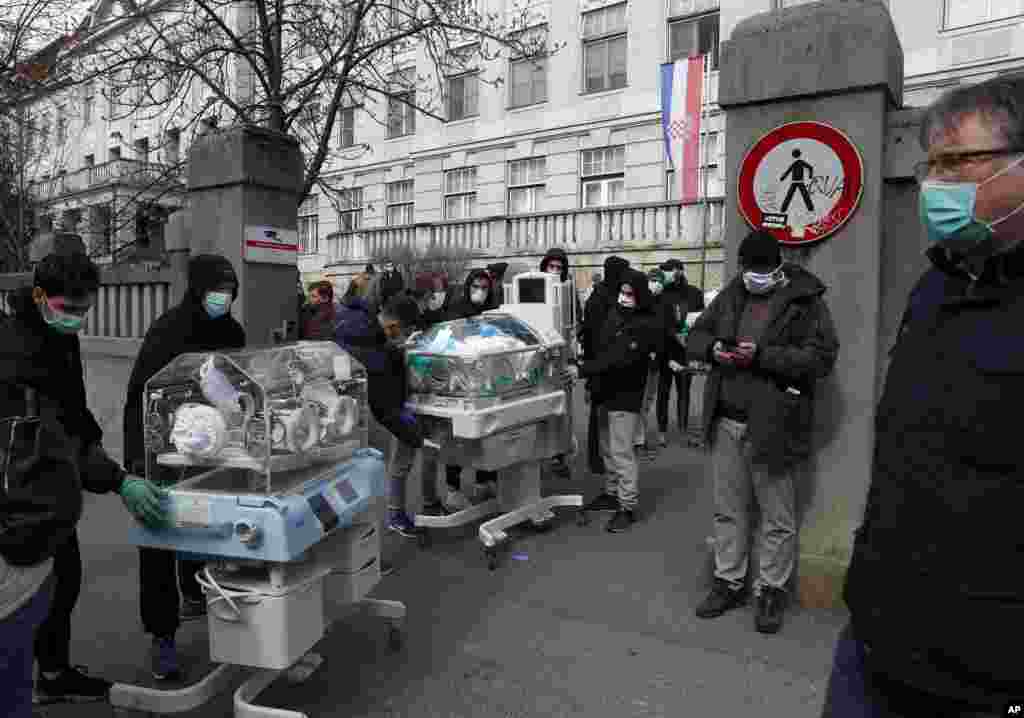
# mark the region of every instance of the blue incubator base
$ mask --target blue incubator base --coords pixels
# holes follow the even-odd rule
[[[131,529],[130,540],[137,546],[177,551],[187,558],[206,560],[235,559],[281,563],[298,560],[307,549],[318,543],[335,530],[352,525],[356,516],[365,511],[373,500],[384,495],[386,490],[385,465],[382,454],[374,449],[360,449],[347,462],[324,467],[311,478],[279,494],[242,493],[218,490],[190,481],[187,485],[169,488],[172,526],[152,531],[136,522]]]

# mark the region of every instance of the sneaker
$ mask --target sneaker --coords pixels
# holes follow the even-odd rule
[[[731,610],[745,604],[747,600],[746,591],[742,589],[738,590],[733,590],[726,581],[716,578],[711,592],[697,608],[696,615],[701,618],[713,618],[718,617]]]
[[[456,513],[464,510],[470,508],[472,504],[461,490],[448,489],[445,494],[442,503],[446,511],[450,513]]]
[[[601,493],[583,507],[583,510],[589,512],[616,512],[621,508],[617,497],[607,493]]]
[[[659,446],[665,449],[668,445],[666,434],[665,432],[659,432],[658,439]]]
[[[158,680],[179,680],[182,676],[175,639],[171,637],[153,637],[150,654],[152,676]]]
[[[606,530],[612,533],[620,533],[629,529],[635,521],[634,511],[620,508],[615,513],[607,525]]]
[[[201,600],[184,598],[181,605],[180,618],[183,622],[205,618],[207,615],[207,604],[205,600]]]
[[[775,634],[780,630],[785,606],[786,595],[784,590],[768,586],[764,586],[757,598],[755,622],[755,627],[758,632],[768,634]]]
[[[489,480],[491,481],[476,482],[474,498],[475,503],[482,503],[488,500],[497,498],[497,481]]]
[[[402,536],[408,538],[414,538],[417,534],[417,529],[414,522],[405,511],[398,510],[389,510],[389,519],[388,528]]]
[[[69,666],[60,671],[55,677],[49,678],[41,671],[34,687],[34,703],[43,705],[51,703],[81,703],[105,701],[109,699],[110,682],[88,675],[81,666]]]

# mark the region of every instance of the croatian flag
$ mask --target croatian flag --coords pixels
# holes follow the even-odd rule
[[[693,56],[687,59],[661,65],[661,100],[663,129],[666,153],[675,172],[675,181],[680,182],[680,198],[683,203],[696,201],[699,195],[700,135],[704,56]]]

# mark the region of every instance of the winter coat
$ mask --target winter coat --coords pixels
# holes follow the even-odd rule
[[[402,443],[419,449],[423,443],[422,434],[416,421],[403,422],[402,417],[409,392],[404,351],[390,343],[363,300],[357,299],[349,305],[344,320],[339,323],[334,340],[366,368],[368,379],[368,403],[375,419]]]
[[[190,262],[187,292],[182,301],[154,321],[146,333],[129,380],[123,418],[125,464],[133,474],[145,475],[146,461],[143,430],[144,392],[146,382],[178,356],[188,353],[240,349],[246,345],[246,336],[243,328],[230,314],[214,319],[210,318],[203,305],[204,294],[219,285],[226,260],[209,255]],[[152,465],[153,475],[169,476]]]
[[[556,259],[560,261],[562,265],[561,282],[569,280],[570,268],[568,256],[565,251],[559,248],[554,248],[549,250],[541,261],[539,268],[539,272],[546,272],[547,265],[551,260]],[[583,318],[583,308],[576,290],[574,281],[573,286],[573,296],[575,303],[575,313],[577,325],[577,334],[581,333]]]
[[[618,257],[610,257],[605,262],[605,279],[596,286],[584,306],[582,324],[580,332],[580,340],[584,358],[593,358],[596,354],[597,335],[601,330],[611,310],[617,303],[618,291],[620,285],[619,278],[628,267],[628,261]]]
[[[580,375],[588,380],[594,403],[612,411],[641,412],[650,361],[650,354],[655,348],[661,332],[652,312],[653,298],[648,288],[646,275],[635,270],[627,270],[621,277],[634,288],[638,305],[633,309],[625,309],[617,304],[609,310],[606,319],[597,335],[595,356],[580,363]]]
[[[700,290],[688,284],[684,276],[680,278],[665,288],[658,298],[664,317],[666,331],[665,350],[662,355],[663,363],[673,360],[681,364],[686,364],[685,350],[676,338],[679,333],[685,321],[687,314],[702,311],[704,307],[703,295]]]
[[[497,308],[496,290],[493,281],[493,275],[485,269],[474,269],[468,275],[462,288],[461,296],[451,296],[450,305],[445,316],[445,321],[448,321],[476,316],[486,311]],[[472,282],[479,277],[487,277],[492,283],[487,299],[480,305],[473,304],[470,300]]]
[[[1024,574],[1020,566],[1023,543],[1019,527],[1024,504],[1024,474],[1019,417],[1024,401],[1024,246],[985,263],[976,283],[939,248],[928,252],[934,265],[912,290],[894,348],[875,420],[875,451],[863,523],[857,531],[844,591],[857,638],[871,646],[870,661],[893,678],[935,695],[991,705],[1000,712],[1008,701],[1024,698],[1019,649],[1024,639]]]
[[[751,371],[759,380],[752,385],[751,412],[748,418],[748,430],[753,449],[752,461],[771,470],[781,470],[795,464],[809,456],[815,382],[831,373],[837,357],[839,345],[829,309],[822,298],[827,288],[814,275],[798,266],[785,264],[789,285],[775,290],[772,299],[771,318],[763,333]],[[712,348],[716,341],[735,342],[748,294],[738,275],[719,294],[698,319],[688,335],[687,355],[690,360],[712,362]],[[702,430],[706,441],[710,443],[722,388],[723,372],[732,370],[714,363],[705,388]]]

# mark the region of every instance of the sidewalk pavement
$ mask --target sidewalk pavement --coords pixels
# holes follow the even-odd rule
[[[384,623],[374,619],[353,619],[338,624],[317,647],[327,660],[322,668],[301,685],[276,682],[259,698],[262,705],[303,711],[313,718],[404,718],[695,717],[766,715],[811,718],[819,716],[835,638],[846,619],[846,611],[789,610],[781,633],[770,637],[754,632],[752,605],[713,620],[699,620],[693,613],[706,591],[707,553],[704,540],[711,528],[711,497],[703,453],[685,448],[677,432],[671,445],[641,469],[641,510],[638,523],[625,535],[604,532],[605,517],[594,515],[589,526],[578,527],[571,512],[559,515],[551,531],[512,530],[510,547],[497,571],[489,572],[474,526],[435,534],[429,549],[390,534],[385,547],[397,570],[375,589],[374,596],[404,601],[408,607],[406,646],[396,653],[388,648]],[[89,496],[80,530],[86,579],[74,622],[72,660],[113,681],[152,684],[145,669],[148,640],[141,632],[137,603],[137,552],[122,541],[130,520],[117,498]],[[179,635],[179,646],[191,665],[188,681],[194,682],[210,669],[205,623],[187,624]],[[48,718],[109,718],[110,706],[48,706]],[[602,487],[581,477],[582,457],[577,457],[577,478],[549,482],[548,491],[596,493]],[[186,716],[231,716],[230,693]]]

